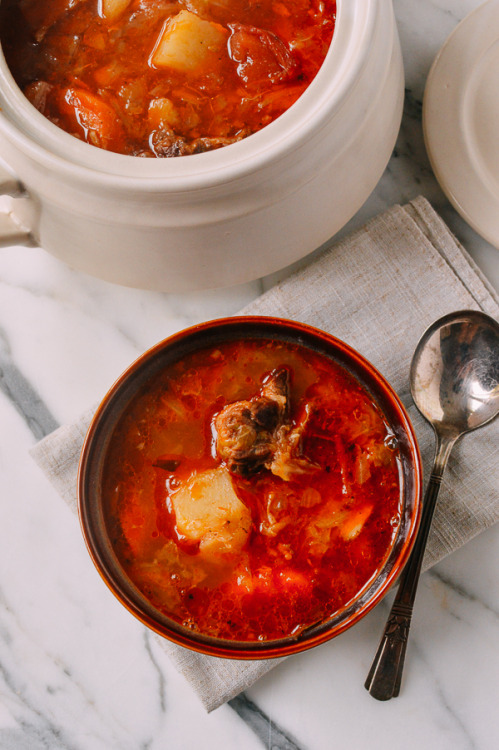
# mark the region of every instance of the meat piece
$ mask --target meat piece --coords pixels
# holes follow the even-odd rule
[[[285,368],[278,368],[267,377],[259,395],[250,400],[242,400],[228,405],[215,417],[214,424],[216,435],[216,451],[218,456],[232,473],[246,477],[266,467],[284,480],[289,481],[295,473],[313,470],[317,467],[305,458],[299,457],[300,443],[306,420],[293,428],[289,422],[289,371]]]
[[[216,138],[200,137],[190,141],[182,136],[178,136],[171,130],[157,130],[152,132],[150,141],[152,150],[156,157],[161,158],[166,158],[201,153],[223,147],[239,141],[247,135],[246,130],[235,136],[224,138],[220,137]]]
[[[228,137],[202,137],[192,140],[192,153],[203,153],[210,150],[214,150],[237,142],[241,140],[249,134],[249,129],[241,129],[236,135]]]
[[[182,156],[192,153],[192,151],[185,139],[180,136],[176,136],[173,131],[159,130],[152,133],[150,141],[151,148],[156,157],[163,158]]]
[[[259,471],[271,460],[275,449],[275,433],[287,417],[289,394],[289,372],[282,368],[272,372],[265,382],[259,395],[250,400],[237,401],[225,407],[215,418],[214,425],[216,432],[216,449],[218,457],[225,462],[231,472],[244,476]]]
[[[251,26],[238,23],[230,23],[231,34],[228,44],[230,57],[237,63],[237,72],[239,76],[246,85],[260,86],[266,82],[278,83],[289,79],[296,71],[296,63],[291,53],[282,40],[272,32]]]
[[[35,38],[38,43],[42,41],[47,33],[59,20],[73,11],[83,0],[59,0],[51,3],[39,2],[39,0],[21,0],[17,3],[21,11],[29,26],[33,30]]]
[[[270,467],[271,472],[285,481],[290,481],[294,475],[308,473],[316,470],[320,467],[305,457],[300,456],[301,443],[304,432],[310,417],[310,409],[308,403],[303,418],[293,427],[289,424],[283,424],[277,431],[275,437],[275,449]]]
[[[37,110],[43,114],[45,113],[48,97],[53,90],[53,86],[44,81],[39,80],[31,83],[24,89],[24,94],[26,97]]]

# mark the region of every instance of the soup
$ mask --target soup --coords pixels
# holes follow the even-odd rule
[[[370,394],[338,363],[299,345],[265,339],[243,339],[196,351],[167,366],[141,389],[118,421],[106,453],[103,477],[103,503],[109,537],[122,567],[139,591],[162,613],[190,630],[219,638],[250,642],[274,640],[297,634],[342,610],[371,583],[390,553],[401,521],[400,457],[396,438]]]
[[[336,4],[334,0],[257,0],[73,0],[1,0],[1,37],[6,60],[16,81],[30,102],[52,122],[76,137],[103,149],[136,156],[167,157],[197,153],[233,143],[261,129],[288,109],[311,83],[325,58],[334,31]]]

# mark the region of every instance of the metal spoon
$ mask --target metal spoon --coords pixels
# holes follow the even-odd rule
[[[411,366],[410,379],[412,397],[421,414],[431,423],[436,434],[436,452],[434,466],[425,495],[420,529],[409,560],[400,578],[400,584],[377,652],[364,686],[377,700],[387,700],[399,694],[405,654],[413,607],[424,553],[443,473],[453,446],[462,435],[487,423],[499,414],[499,323],[482,312],[462,311],[446,315],[428,328],[417,345]]]

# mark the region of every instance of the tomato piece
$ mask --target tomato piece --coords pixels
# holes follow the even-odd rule
[[[297,72],[297,64],[292,55],[281,39],[271,32],[254,27],[237,23],[232,23],[228,25],[231,30],[231,34],[228,44],[229,53],[232,60],[237,63],[237,72],[240,78],[248,85],[258,85],[269,81],[273,83],[281,82],[290,78]]]
[[[64,91],[60,108],[62,114],[68,118],[77,134],[87,142],[105,149],[116,151],[120,149],[124,139],[124,130],[121,122],[112,107],[99,97],[83,89],[69,88]]]

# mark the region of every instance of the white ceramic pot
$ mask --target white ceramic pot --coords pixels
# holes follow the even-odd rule
[[[33,242],[74,267],[107,280],[131,286],[168,291],[184,291],[226,286],[254,279],[288,265],[320,246],[346,223],[372,192],[390,157],[400,125],[403,99],[403,67],[391,0],[338,0],[337,23],[330,51],[318,75],[300,99],[276,121],[242,141],[216,151],[170,159],[144,159],[107,152],[79,141],[50,123],[23,97],[1,57],[0,64],[0,154],[8,168],[3,177],[3,192],[13,192],[17,178],[25,189],[25,197],[14,201],[0,223],[4,242]]]

